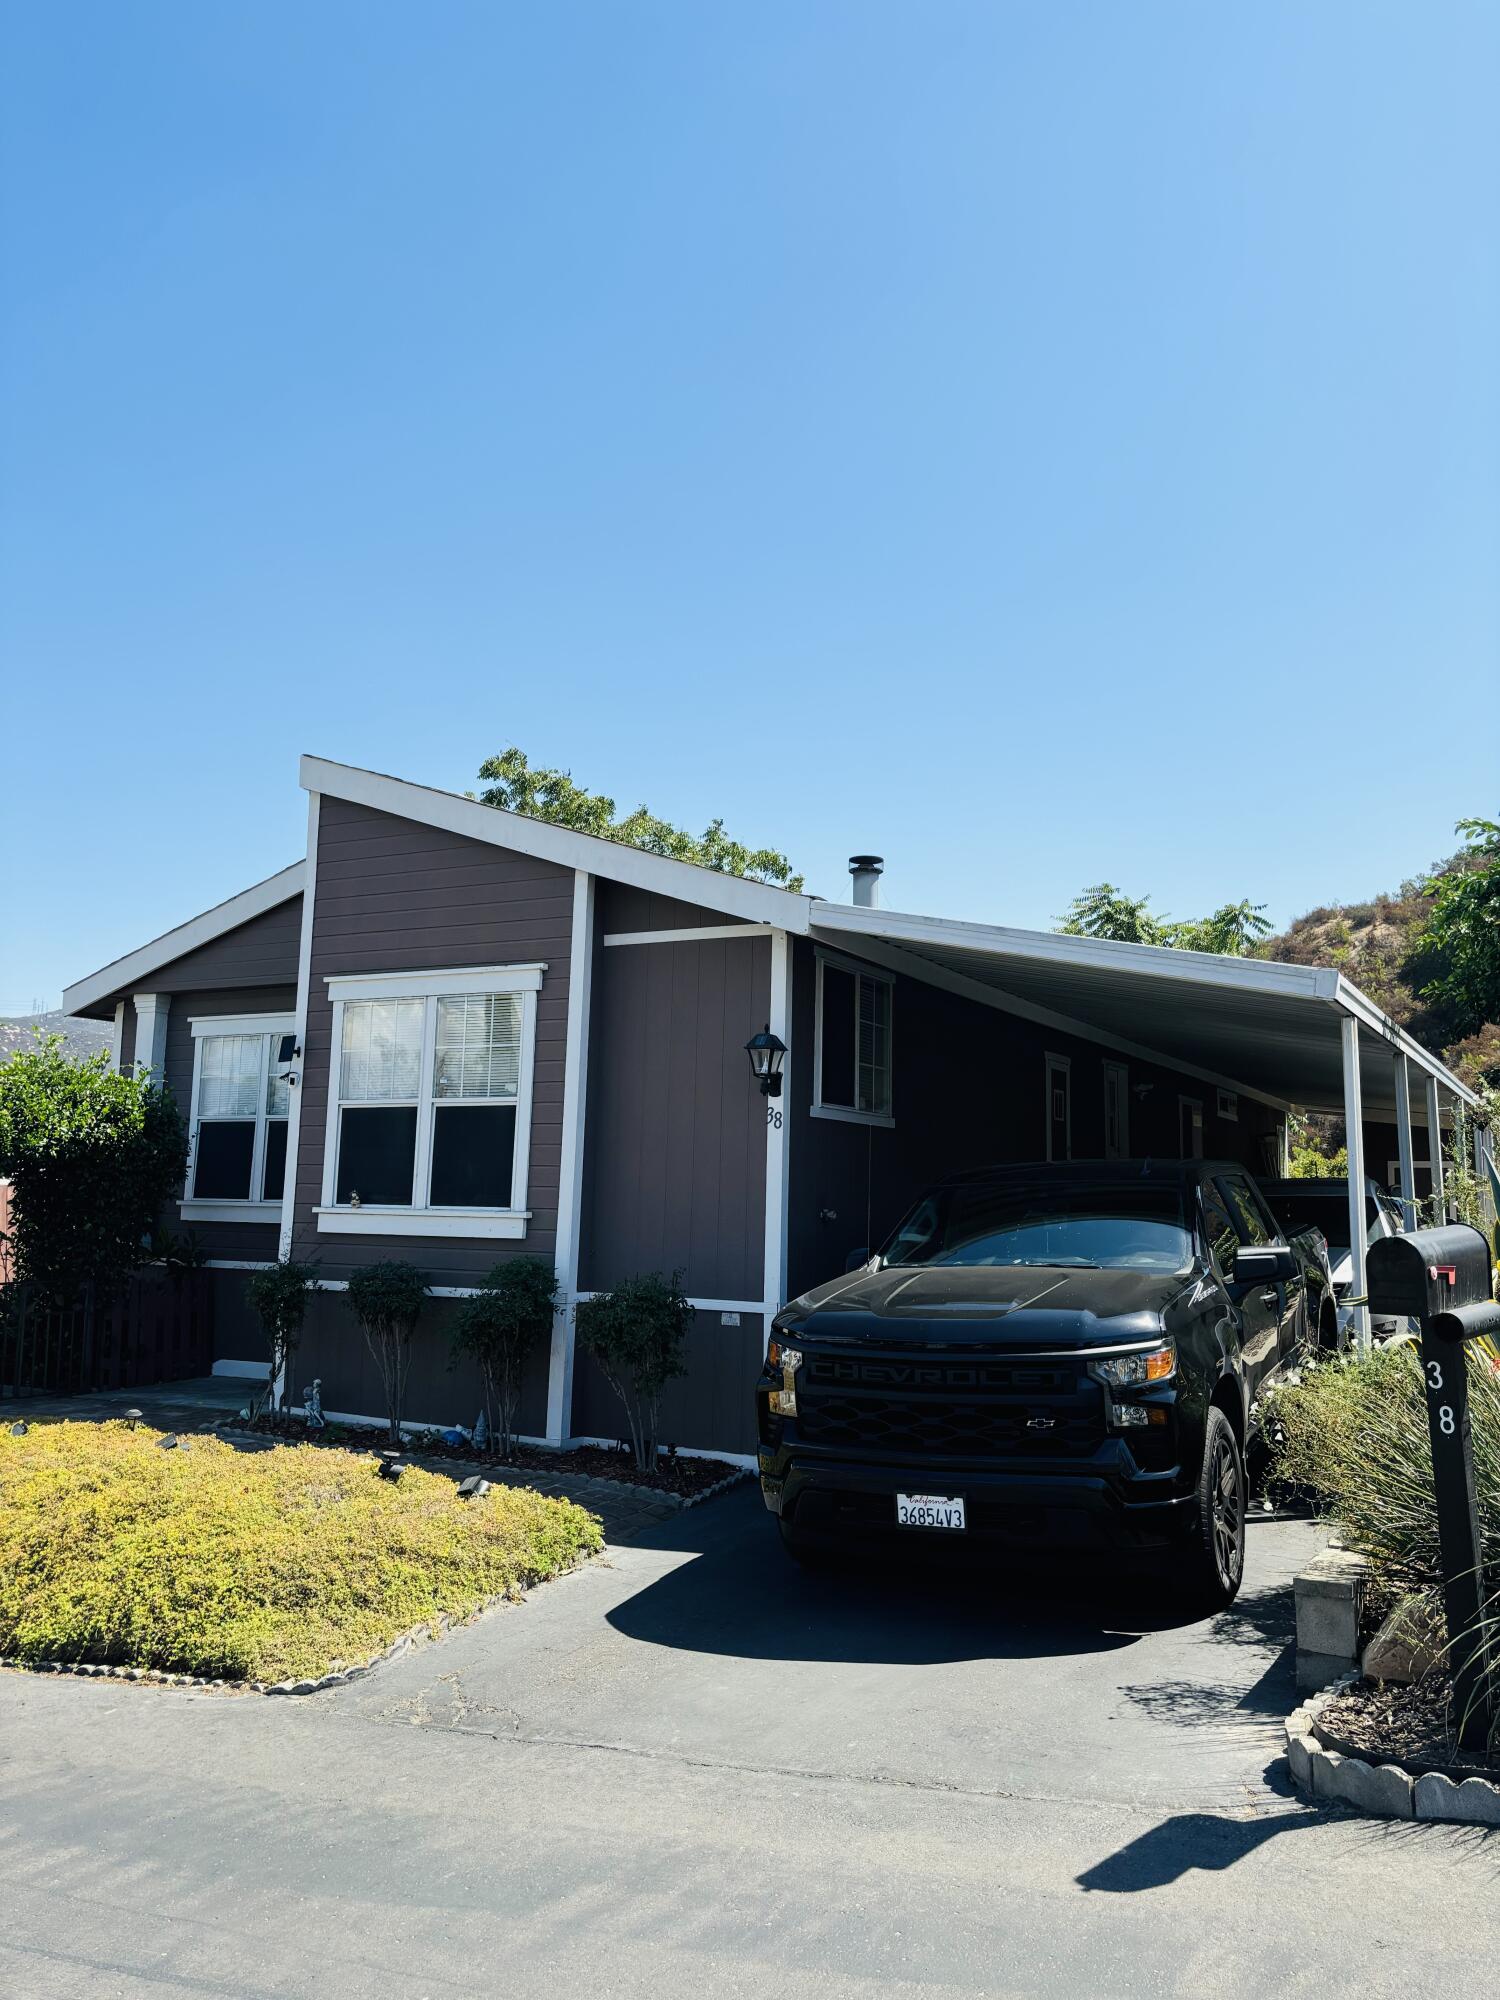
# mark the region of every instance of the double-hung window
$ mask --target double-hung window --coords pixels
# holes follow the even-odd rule
[[[320,1232],[467,1237],[524,1235],[536,1000],[544,967],[514,966],[468,971],[334,977],[328,981],[333,1007],[333,1042],[322,1206],[317,1211]]]
[[[194,1055],[191,1113],[191,1155],[182,1210],[185,1218],[203,1220],[278,1220],[285,1180],[290,1089],[281,1057],[283,1041],[295,1031],[290,1016],[196,1017],[190,1021]]]
[[[893,978],[820,954],[817,959],[817,983],[814,1115],[881,1125],[892,1125],[892,1050]]]

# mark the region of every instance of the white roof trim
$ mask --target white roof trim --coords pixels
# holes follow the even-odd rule
[[[1351,1017],[1396,1048],[1458,1098],[1472,1106],[1478,1102],[1476,1094],[1335,969],[1228,956],[957,921],[868,907],[818,902],[812,919],[818,932],[885,940],[894,945],[964,950],[1045,964],[1137,972],[1153,979],[1229,989],[1251,995],[1317,1001]]]
[[[256,884],[66,988],[61,999],[64,1013],[74,1014],[120,991],[142,990],[151,973],[302,893],[306,863],[300,860],[269,878]]]
[[[338,798],[607,879],[781,929],[806,934],[813,897],[644,851],[621,842],[586,834],[387,775],[306,755],[301,758],[300,782],[307,791]]]

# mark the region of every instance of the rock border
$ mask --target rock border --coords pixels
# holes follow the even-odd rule
[[[1453,1824],[1500,1826],[1500,1783],[1473,1776],[1457,1782],[1440,1773],[1413,1774],[1394,1762],[1379,1763],[1325,1747],[1316,1733],[1318,1715],[1331,1698],[1363,1677],[1357,1672],[1345,1675],[1295,1709],[1285,1722],[1288,1767],[1293,1787],[1300,1795],[1320,1803],[1338,1803],[1369,1816]]]
[[[714,1498],[754,1476],[748,1467],[729,1465],[723,1478],[688,1496],[626,1479],[615,1479],[567,1469],[567,1451],[558,1450],[558,1476],[570,1479],[591,1498],[642,1496],[673,1511],[682,1511]],[[487,1460],[440,1457],[402,1450],[401,1459],[421,1469],[460,1478],[473,1472],[502,1484],[526,1486],[528,1474],[536,1475],[538,1468],[510,1468]],[[307,1441],[246,1429],[234,1424],[213,1425],[211,1434],[229,1442],[253,1442],[265,1449]],[[331,1447],[359,1452],[369,1449],[361,1445]]]

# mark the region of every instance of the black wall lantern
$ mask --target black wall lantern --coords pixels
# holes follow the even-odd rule
[[[764,1096],[780,1096],[782,1088],[782,1069],[787,1050],[786,1045],[770,1031],[768,1026],[753,1037],[744,1045],[753,1074]]]

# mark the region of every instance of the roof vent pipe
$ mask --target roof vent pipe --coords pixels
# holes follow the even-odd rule
[[[879,886],[884,864],[882,857],[874,855],[857,855],[851,857],[848,864],[852,880],[852,899],[855,906],[878,908],[880,900]]]

